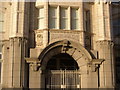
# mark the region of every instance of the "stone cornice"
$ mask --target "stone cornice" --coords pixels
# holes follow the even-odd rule
[[[58,32],[62,33],[60,32],[67,33],[81,33],[82,32],[90,35],[94,35],[94,33],[89,32],[85,31],[81,30],[83,31],[79,30],[69,30],[57,29],[38,29],[33,31],[35,31],[35,33],[42,33],[44,31],[54,32],[55,34],[55,32],[60,33]]]

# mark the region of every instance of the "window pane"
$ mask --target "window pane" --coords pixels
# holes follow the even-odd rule
[[[61,19],[61,29],[67,29],[67,24],[68,20],[66,19]]]
[[[72,28],[73,30],[76,29],[74,30],[79,29],[78,22],[78,20],[77,19],[73,19],[72,22]]]
[[[63,29],[67,29],[68,23],[68,18],[67,13],[68,15],[67,10],[67,8],[61,8],[60,15],[60,28]]]
[[[52,18],[50,19],[49,20],[49,24],[50,22],[49,27],[49,28],[53,29],[57,28],[57,20]]]
[[[72,8],[72,18],[78,18],[78,9],[76,9]]]
[[[52,29],[56,29],[57,27],[57,7],[50,7],[49,10],[49,28]]]
[[[40,8],[39,11],[39,24],[38,28],[41,29],[45,28],[44,27],[44,8]]]
[[[61,8],[61,16],[62,18],[66,17],[67,19],[67,8]]]
[[[3,21],[4,16],[3,18],[3,13],[0,12],[0,32],[4,31],[3,30],[3,23],[4,19]]]
[[[88,10],[89,11],[85,11],[84,14],[84,19],[85,31],[91,32],[90,31],[90,11]]]
[[[50,7],[49,12],[49,14],[50,18],[58,16],[57,15],[57,8],[55,7]]]
[[[113,32],[114,36],[119,36],[120,34],[120,18],[116,18],[118,19],[113,19]]]
[[[78,13],[78,9],[72,8],[71,13],[71,29],[79,29],[79,22]]]

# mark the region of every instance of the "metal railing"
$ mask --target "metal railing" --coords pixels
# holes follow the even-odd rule
[[[61,88],[65,89],[69,88],[68,89],[72,88],[70,89],[74,88],[72,89],[77,89],[81,87],[80,84],[80,72],[77,70],[50,70],[47,75],[46,80],[46,88],[54,89],[58,88],[61,89],[59,88],[63,89]]]

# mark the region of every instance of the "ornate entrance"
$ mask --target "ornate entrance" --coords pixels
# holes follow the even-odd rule
[[[79,68],[75,60],[69,55],[65,53],[61,53],[57,55],[54,55],[48,62],[46,70],[46,79],[45,77],[46,88],[55,89],[61,88],[62,89],[73,89],[80,88],[80,75]]]
[[[97,88],[98,80],[98,73],[96,72],[100,65],[104,60],[102,59],[93,59],[90,53],[82,46],[78,43],[72,42],[73,41],[62,40],[64,41],[60,41],[52,43],[42,50],[37,58],[26,58],[27,63],[30,63],[30,68],[31,66],[30,73],[30,79],[29,86],[33,88],[35,83],[37,87],[45,89],[66,89],[73,89],[88,88],[94,87]],[[94,80],[92,79],[93,77],[94,79]]]

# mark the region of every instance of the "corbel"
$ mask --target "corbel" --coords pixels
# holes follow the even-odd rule
[[[30,66],[33,71],[38,71],[41,65],[40,64],[40,60],[37,58],[25,58],[26,62],[29,63]]]
[[[99,68],[103,61],[106,61],[103,59],[92,59],[91,63],[89,63],[89,66],[92,72],[97,72],[95,71]]]

